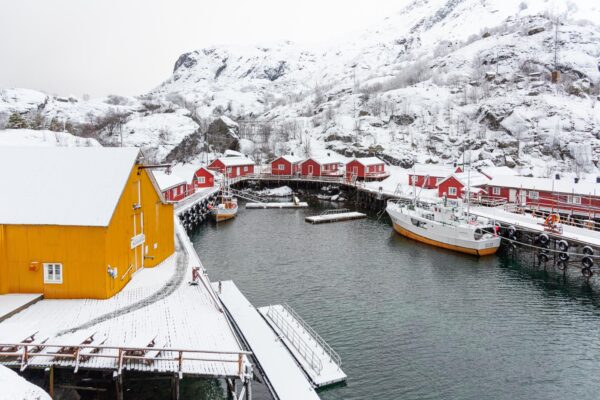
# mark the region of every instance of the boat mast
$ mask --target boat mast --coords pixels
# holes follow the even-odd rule
[[[470,211],[470,189],[471,185],[470,181],[471,173],[471,153],[469,149],[469,160],[468,171],[467,194],[467,215],[469,215]]]

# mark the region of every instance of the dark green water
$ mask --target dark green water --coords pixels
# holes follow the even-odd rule
[[[401,237],[393,232],[388,222],[372,219],[310,226],[303,218],[321,210],[245,210],[242,205],[238,218],[222,225],[204,225],[191,238],[212,280],[233,280],[255,306],[287,302],[341,354],[344,370],[349,378],[346,386],[331,388],[320,393],[323,399],[594,399],[600,398],[600,301],[599,292],[578,278],[563,279],[562,275],[535,270],[529,265],[519,265],[495,256],[480,259],[426,246]],[[265,398],[264,391],[257,387],[257,398]]]

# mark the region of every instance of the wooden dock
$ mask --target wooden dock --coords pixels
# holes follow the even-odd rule
[[[301,202],[297,203],[291,202],[258,202],[254,203],[246,203],[246,209],[274,209],[295,208],[308,208],[308,202]]]
[[[345,221],[366,218],[366,214],[358,212],[345,209],[336,209],[334,210],[328,210],[318,215],[314,216],[309,216],[305,218],[306,221],[315,224]]]

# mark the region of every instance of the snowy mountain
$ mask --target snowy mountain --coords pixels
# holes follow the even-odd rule
[[[52,121],[69,121],[75,133],[97,137],[102,144],[141,146],[157,160],[190,159],[201,149],[212,121],[222,115],[237,121],[240,149],[262,159],[292,151],[300,156],[335,151],[347,156],[375,154],[399,165],[410,166],[416,154],[417,161],[446,164],[466,158],[500,166],[504,165],[541,176],[566,170],[578,173],[597,173],[600,154],[600,72],[597,64],[600,59],[600,7],[586,1],[557,2],[533,0],[417,0],[372,28],[338,43],[308,48],[287,41],[266,46],[225,46],[208,48],[184,54],[175,62],[173,75],[146,95],[135,98],[114,97],[84,101],[72,98],[59,98],[21,89],[0,91],[0,115],[41,113]],[[553,70],[561,71],[558,83],[553,83],[550,78]]]

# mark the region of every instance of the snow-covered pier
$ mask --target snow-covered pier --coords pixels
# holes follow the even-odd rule
[[[366,214],[358,212],[345,209],[338,209],[334,210],[328,210],[318,215],[314,216],[309,216],[305,218],[306,221],[315,224],[316,224],[345,221],[366,218]]]
[[[251,209],[271,209],[294,208],[307,208],[309,203],[305,202],[301,202],[297,203],[291,202],[268,202],[264,203],[246,203],[246,208]]]

